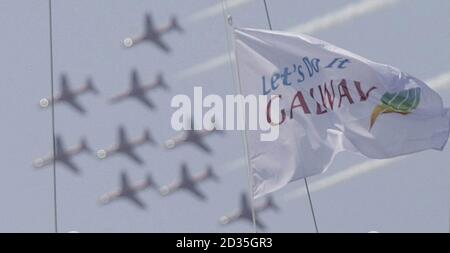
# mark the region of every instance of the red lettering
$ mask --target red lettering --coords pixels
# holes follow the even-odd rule
[[[319,115],[327,112],[327,110],[326,109],[322,109],[321,105],[314,97],[314,88],[311,88],[310,91],[310,95],[316,102],[316,114]]]
[[[366,92],[363,91],[361,85],[362,84],[358,81],[354,81],[354,84],[357,90],[360,97],[360,101],[366,101],[368,99],[370,92],[376,89],[376,88],[377,87],[373,86]]]
[[[326,82],[324,84],[324,88],[322,92],[322,88],[320,85],[318,86],[322,100],[323,106],[326,108],[331,108],[329,109],[333,110],[334,106],[335,90],[334,92],[333,80],[330,80],[330,85],[332,93],[331,93],[327,87]],[[325,98],[328,98],[328,102],[329,106],[327,106],[327,102],[326,104]]]
[[[348,100],[350,104],[352,104],[354,103],[350,93],[348,89],[347,84],[345,79],[341,79],[343,80],[338,84],[338,89],[340,97],[339,102],[339,106],[338,104],[339,109],[341,107],[343,98],[346,97]]]
[[[292,120],[293,116],[293,109],[298,107],[302,107],[305,114],[310,114],[310,111],[308,106],[301,91],[297,91],[297,92],[293,99],[291,104],[290,117]],[[300,103],[296,104],[295,103],[297,99],[299,102]]]
[[[277,98],[281,99],[282,96],[280,95],[276,95],[278,96],[273,96],[269,101],[267,105],[267,122],[272,125],[278,125],[282,124],[285,120],[286,118],[286,114],[284,109],[281,109],[281,121],[277,123],[273,123],[272,121],[271,112],[271,107],[272,99]]]

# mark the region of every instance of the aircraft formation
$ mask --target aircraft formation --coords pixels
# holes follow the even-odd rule
[[[177,192],[183,191],[189,194],[193,198],[199,201],[208,201],[208,196],[202,189],[201,185],[210,181],[218,184],[220,180],[210,165],[197,173],[192,173],[186,162],[180,162],[179,177],[160,187],[149,173],[140,181],[131,181],[125,169],[120,172],[118,189],[101,195],[98,199],[98,204],[102,206],[111,204],[119,200],[127,200],[139,209],[146,209],[148,204],[140,197],[140,193],[147,190],[152,190],[162,197],[168,197]],[[144,129],[139,136],[130,138],[124,125],[118,125],[117,130],[117,142],[110,146],[93,151],[88,145],[86,139],[82,138],[77,146],[66,148],[61,136],[55,136],[55,152],[43,158],[38,158],[33,161],[33,166],[37,169],[48,167],[53,164],[53,159],[75,174],[81,174],[82,170],[75,163],[74,158],[80,154],[85,153],[102,160],[106,159],[112,156],[121,155],[140,166],[144,166],[145,162],[135,151],[143,145],[158,146],[149,129]],[[107,102],[111,104],[124,103],[129,100],[134,100],[149,110],[158,109],[149,93],[158,89],[168,92],[170,88],[161,71],[157,74],[153,81],[143,82],[140,77],[137,69],[131,69],[129,87],[124,92],[109,98]],[[87,110],[80,98],[84,94],[90,93],[96,95],[101,94],[89,76],[84,84],[78,85],[78,88],[73,88],[66,73],[62,73],[59,79],[59,92],[52,97],[44,98],[39,101],[42,108],[47,108],[61,104],[66,104],[76,112],[82,115],[87,114]],[[182,34],[185,30],[180,26],[175,16],[171,17],[168,23],[163,26],[156,27],[150,14],[145,14],[144,32],[141,35],[124,39],[123,44],[125,48],[131,48],[146,42],[153,45],[165,53],[171,52],[171,47],[162,39],[165,35],[174,31]],[[190,144],[206,154],[212,155],[213,150],[204,139],[211,135],[222,132],[214,128],[210,130],[194,130],[193,122],[191,118],[191,130],[183,130],[165,141],[163,147],[167,150]],[[246,194],[242,193],[240,197],[240,208],[220,218],[220,224],[225,225],[240,220],[252,221],[252,215],[251,204]],[[271,209],[279,210],[270,196],[254,207],[255,214]],[[256,216],[256,225],[261,229],[267,228]]]

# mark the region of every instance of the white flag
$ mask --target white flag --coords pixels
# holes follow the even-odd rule
[[[336,154],[344,150],[354,151],[371,158],[383,159],[429,149],[442,150],[448,139],[450,124],[450,114],[448,109],[444,108],[441,97],[420,80],[391,66],[376,63],[325,42],[309,36],[254,29],[235,29],[235,50],[242,94],[266,95],[279,101],[280,113],[277,122],[268,115],[267,120],[273,124],[279,124],[279,138],[271,142],[260,141],[260,131],[249,131],[248,140],[249,157],[253,178],[253,189],[255,197],[277,190],[291,181],[320,173],[327,169]]]

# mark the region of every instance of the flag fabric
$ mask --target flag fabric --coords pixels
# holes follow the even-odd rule
[[[442,150],[447,142],[450,126],[450,114],[448,109],[444,107],[441,97],[422,81],[394,67],[374,62],[318,39],[305,35],[254,29],[242,29],[234,28],[234,45],[242,95],[266,95],[278,100],[280,113],[277,122],[267,114],[267,119],[271,124],[279,126],[279,137],[274,141],[260,141],[260,130],[248,131],[248,152],[252,174],[254,196],[258,197],[281,188],[291,181],[321,173],[327,169],[337,153],[346,150],[356,152],[370,158],[384,159],[430,149]]]

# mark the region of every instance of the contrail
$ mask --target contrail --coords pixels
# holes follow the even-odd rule
[[[385,7],[398,3],[400,0],[368,0],[357,3],[350,4],[334,12],[332,12],[320,17],[318,17],[306,23],[290,28],[289,31],[295,33],[306,33],[306,34],[318,32],[346,22],[363,15],[373,12],[377,11]]]
[[[311,182],[309,185],[310,192],[314,192],[326,189],[349,180],[358,176],[366,174],[377,169],[383,168],[387,165],[400,161],[404,159],[409,156],[401,156],[401,157],[379,160],[369,160],[365,162],[353,165],[349,168],[319,180]],[[450,86],[450,71],[449,71],[424,82],[432,88],[439,90]],[[306,195],[306,189],[304,186],[289,193],[284,196],[284,200],[289,201],[296,198],[302,197]]]
[[[245,157],[241,157],[232,161],[219,166],[217,166],[217,171],[221,173],[223,173],[223,175],[225,175],[229,173],[231,173],[239,169],[243,169],[246,168],[246,161]]]
[[[425,82],[430,85],[430,87],[434,88],[435,89],[440,90],[447,87],[445,86],[450,84],[450,71],[447,72],[442,74],[430,80],[429,80]]]
[[[222,3],[220,2],[204,9],[198,11],[194,13],[190,16],[187,18],[188,22],[197,22],[217,15],[222,14]],[[254,1],[255,0],[228,0],[226,3],[227,9],[231,9],[236,8]]]
[[[352,166],[347,169],[326,177],[322,179],[308,183],[310,192],[315,192],[326,189],[353,178],[359,176],[366,174],[374,170],[384,167],[388,165],[399,161],[405,159],[405,156],[395,158],[379,160],[370,160],[362,163],[356,164]],[[283,199],[286,201],[290,201],[294,199],[306,196],[306,190],[305,186],[303,186],[291,192],[286,194]]]
[[[352,3],[338,10],[334,11],[313,19],[305,23],[287,29],[288,32],[299,33],[305,33],[310,34],[334,27],[338,25],[364,15],[398,3],[401,0],[366,0],[356,3]],[[183,79],[192,76],[218,68],[228,63],[228,55],[226,53],[220,55],[181,71],[176,75],[179,79]]]
[[[189,68],[176,73],[175,77],[180,80],[182,80],[189,77],[194,76],[201,73],[206,72],[224,65],[227,64],[229,59],[228,54],[224,53],[226,54],[219,55],[221,56],[214,57],[207,61],[193,66]],[[234,55],[232,55],[232,58],[234,62]]]

